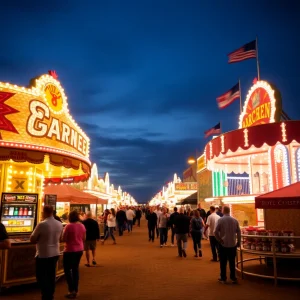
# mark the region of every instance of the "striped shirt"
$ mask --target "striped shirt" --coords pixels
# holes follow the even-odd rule
[[[222,246],[228,248],[235,247],[237,243],[237,242],[241,243],[241,232],[240,227],[238,221],[234,218],[228,215],[224,215],[223,217],[217,220],[217,225],[214,232],[216,239],[220,242]]]

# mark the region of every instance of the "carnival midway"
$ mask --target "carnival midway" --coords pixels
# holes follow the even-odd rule
[[[104,210],[115,209],[122,206],[136,206],[137,202],[130,194],[122,190],[120,186],[116,188],[110,181],[109,174],[104,172],[101,177],[96,164],[92,164],[89,158],[90,148],[90,140],[78,125],[69,113],[67,98],[54,70],[47,73],[30,81],[30,87],[22,87],[9,83],[0,83],[0,133],[1,137],[0,146],[0,160],[1,222],[5,227],[11,242],[11,249],[4,251],[0,251],[0,287],[3,287],[35,282],[35,245],[30,242],[29,238],[35,227],[42,219],[43,205],[51,205],[56,214],[64,223],[68,223],[68,216],[73,210],[77,211],[83,220],[89,211],[98,222],[101,234],[104,235]],[[58,261],[58,267],[57,276],[64,274],[62,262]],[[63,250],[63,242],[60,249]]]
[[[0,289],[10,289],[37,282],[43,299],[54,299],[55,281],[65,275],[69,291],[64,297],[73,299],[79,296],[79,270],[81,266],[94,272],[97,266],[95,253],[97,243],[105,244],[109,236],[113,241],[113,245],[117,244],[114,232],[118,232],[120,239],[127,230],[127,247],[131,246],[134,237],[133,232],[140,227],[141,218],[146,225],[150,235],[146,239],[147,247],[152,246],[156,239],[160,241],[156,251],[167,247],[168,229],[172,229],[171,247],[175,245],[174,238],[176,233],[179,259],[186,257],[187,232],[176,232],[182,226],[175,220],[171,221],[171,216],[178,211],[188,219],[188,227],[193,226],[190,220],[200,212],[204,228],[199,231],[199,240],[196,244],[192,231],[196,259],[210,256],[209,239],[213,257],[212,261],[220,261],[221,277],[224,266],[224,258],[220,250],[222,240],[216,240],[212,233],[208,237],[205,230],[210,226],[207,222],[210,214],[217,212],[220,218],[225,214],[229,214],[236,219],[241,230],[241,242],[236,245],[230,261],[231,283],[237,283],[236,273],[239,278],[249,281],[256,277],[273,281],[275,285],[282,281],[299,281],[300,237],[300,121],[290,119],[283,109],[284,105],[280,91],[266,78],[261,78],[258,55],[258,44],[257,39],[228,54],[229,63],[237,63],[249,59],[255,59],[257,64],[257,75],[243,100],[240,81],[217,99],[218,109],[224,109],[239,100],[240,114],[236,119],[238,127],[229,132],[223,132],[220,122],[205,132],[206,143],[201,154],[188,159],[189,166],[181,175],[175,174],[147,204],[140,206],[132,196],[110,182],[110,176],[90,161],[92,142],[75,121],[69,113],[67,97],[55,70],[30,80],[29,87],[20,87],[11,83],[0,83],[0,188],[1,196],[0,211],[2,234],[4,242],[0,240]],[[50,231],[62,226],[57,239],[57,259],[46,263],[36,253],[36,243],[39,249],[39,237],[46,219],[53,216],[61,222],[52,223]],[[84,249],[76,250],[67,235],[75,225],[83,228],[86,233],[84,266],[79,264]],[[112,264],[126,251],[124,243],[120,249],[104,247],[100,249],[109,249],[106,255],[101,254],[102,262]],[[131,266],[144,254],[138,251],[123,258],[130,261]],[[112,278],[117,276],[107,264],[108,268],[101,269],[101,276]],[[95,233],[93,240],[87,238],[93,221]],[[148,256],[156,254],[154,247],[140,265],[147,265]],[[99,274],[93,273],[89,280],[95,280]],[[85,238],[80,232],[81,246]],[[166,269],[173,263],[159,266]],[[226,279],[220,277],[219,281],[226,284]],[[112,252],[117,256],[106,259]],[[124,266],[122,257],[118,266]],[[127,278],[122,278],[118,282],[123,283]],[[92,286],[102,285],[100,281]],[[81,299],[95,299],[90,296]],[[159,261],[153,255],[153,261]],[[164,262],[170,258],[164,256]],[[225,273],[227,260],[225,256]]]
[[[168,210],[183,207],[187,215],[198,207],[209,215],[211,206],[221,213],[222,207],[228,206],[233,217],[237,219],[242,229],[242,246],[239,250],[236,266],[242,277],[246,275],[257,277],[273,279],[276,285],[279,280],[295,281],[300,279],[299,269],[300,245],[300,121],[290,119],[283,109],[284,102],[279,91],[273,83],[261,78],[258,54],[258,43],[256,39],[228,55],[229,63],[235,63],[250,59],[256,59],[257,69],[257,75],[247,93],[246,99],[242,100],[241,85],[240,80],[228,91],[216,99],[219,109],[224,109],[239,99],[240,114],[237,120],[238,128],[229,132],[221,132],[221,122],[204,132],[205,138],[209,138],[201,154],[197,157],[189,157],[187,162],[190,166],[182,173],[182,179],[177,174],[173,175],[173,180],[163,185],[162,189],[149,201],[149,205],[164,207]],[[265,266],[274,266],[266,271]],[[288,266],[288,270],[284,270],[283,265]],[[262,265],[262,256],[266,261]]]

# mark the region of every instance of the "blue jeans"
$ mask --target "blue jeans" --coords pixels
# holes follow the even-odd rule
[[[128,226],[128,232],[132,231],[133,225],[133,220],[127,220]]]
[[[108,227],[108,229],[105,235],[104,240],[105,241],[109,236],[110,235],[113,240],[114,241],[115,241],[114,232],[114,227]]]
[[[166,244],[167,243],[168,235],[168,229],[166,228],[159,228],[160,238],[160,245]]]

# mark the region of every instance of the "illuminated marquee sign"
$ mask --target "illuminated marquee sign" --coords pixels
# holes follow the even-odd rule
[[[240,115],[239,128],[243,128],[263,124],[272,123],[280,121],[281,109],[281,97],[279,91],[272,87],[268,82],[264,81],[257,81],[251,88],[248,93],[244,106],[242,114]]]
[[[89,139],[72,118],[68,111],[67,98],[62,87],[57,79],[49,75],[43,75],[37,79],[33,80],[30,88],[20,87],[6,83],[6,84],[0,82],[0,123],[1,145],[7,145],[15,147],[21,144],[23,148],[28,148],[39,149],[38,145],[53,150],[53,152],[69,154],[78,158],[84,158],[85,161],[89,161]],[[33,144],[34,147],[28,146]]]
[[[182,190],[180,191],[185,190],[197,190],[197,183],[188,183],[184,182],[186,183],[175,183],[175,190],[179,191]]]
[[[205,156],[204,154],[198,158],[197,161],[197,172],[199,172],[206,168]]]

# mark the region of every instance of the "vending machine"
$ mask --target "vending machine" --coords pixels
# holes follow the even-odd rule
[[[38,194],[16,193],[2,193],[1,202],[1,210],[0,215],[1,217],[1,221],[6,228],[8,234],[11,238],[19,236],[24,236],[24,238],[32,233],[35,227],[37,221],[38,203]]]

